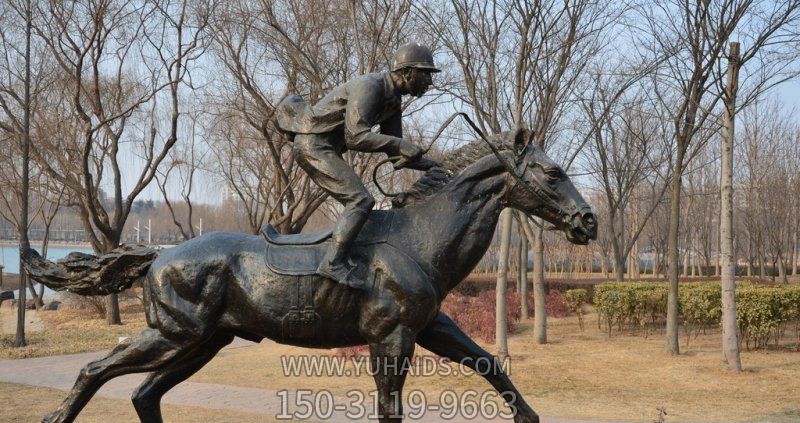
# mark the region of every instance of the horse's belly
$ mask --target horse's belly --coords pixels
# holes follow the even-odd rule
[[[358,345],[365,342],[359,333],[358,328],[361,300],[361,292],[317,276],[286,276],[265,272],[261,277],[244,279],[230,287],[227,294],[227,306],[220,325],[242,337],[251,339],[268,338],[280,343],[316,348],[328,348]]]

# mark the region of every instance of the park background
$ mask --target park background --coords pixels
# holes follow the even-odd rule
[[[757,346],[742,339],[744,375],[732,376],[722,371],[718,316],[673,316],[680,325],[666,331],[667,310],[657,303],[644,323],[636,310],[612,316],[597,305],[595,287],[608,281],[703,280],[720,285],[720,180],[729,42],[740,42],[742,58],[735,114],[733,231],[735,267],[739,280],[779,291],[777,302],[797,283],[800,180],[799,70],[800,6],[797,1],[612,2],[451,1],[351,2],[331,1],[189,2],[154,0],[55,3],[12,0],[3,3],[0,101],[0,216],[3,264],[13,275],[25,192],[29,192],[29,241],[55,259],[72,250],[107,252],[125,242],[167,246],[214,230],[255,233],[268,222],[285,232],[307,232],[331,225],[339,210],[294,164],[289,143],[270,122],[275,104],[288,93],[299,93],[313,103],[334,86],[358,74],[386,69],[396,47],[412,39],[431,46],[442,71],[428,95],[405,103],[405,137],[426,146],[452,112],[465,111],[489,134],[527,123],[536,133],[535,141],[566,170],[598,215],[601,227],[598,240],[587,247],[569,245],[562,236],[517,218],[506,238],[501,232],[474,274],[445,306],[493,351],[534,361],[559,343],[580,358],[582,349],[610,350],[623,357],[614,346],[649,357],[638,370],[652,378],[631,382],[624,405],[614,406],[611,396],[603,407],[567,412],[567,404],[592,402],[592,394],[579,389],[587,384],[617,396],[597,379],[580,383],[549,375],[572,390],[550,389],[574,401],[554,399],[549,416],[649,420],[661,404],[685,420],[701,421],[723,399],[755,419],[797,419],[798,400],[788,397],[797,369],[797,317],[788,312],[768,318]],[[19,336],[3,335],[3,353],[20,357],[55,353],[47,343],[94,328],[102,342],[76,345],[77,350],[113,344],[117,337],[142,327],[135,290],[117,301],[69,299],[64,318],[47,317],[26,348],[12,353]],[[477,136],[456,120],[432,147],[431,158],[442,158]],[[382,208],[392,206],[368,178],[379,157],[347,153]],[[419,173],[379,171],[381,185],[393,192],[409,188]],[[660,392],[672,375],[695,381],[710,374],[706,390],[692,391],[680,383]],[[583,368],[570,361],[555,361],[555,368],[576,367],[576,378],[599,373],[600,365]],[[623,368],[607,359],[605,383],[621,383]],[[570,311],[566,291],[586,289],[584,303]],[[509,295],[496,295],[497,282],[511,279]],[[501,260],[501,237],[513,246],[508,258]],[[92,315],[102,313],[109,323],[125,325],[108,329]],[[748,394],[734,395],[725,388],[748,385]],[[527,319],[549,308],[551,319]],[[654,365],[679,366],[663,374]],[[505,346],[496,329],[510,333]],[[576,321],[583,312],[591,315],[586,324]],[[525,235],[524,224],[533,229],[534,240]],[[658,291],[666,303],[667,283]],[[522,383],[533,390],[536,380]]]

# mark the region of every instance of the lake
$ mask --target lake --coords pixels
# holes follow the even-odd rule
[[[10,273],[15,274],[19,274],[19,249],[17,245],[0,245],[0,264],[4,267],[2,271],[6,274]],[[93,253],[93,249],[86,247],[57,247],[49,246],[47,259],[53,260],[63,258],[71,252],[76,251],[86,253]],[[45,287],[45,293],[52,295],[54,292]],[[15,298],[18,297],[16,290],[14,292]],[[39,247],[34,249],[40,251]],[[39,284],[34,285],[38,287]]]
[[[19,272],[19,249],[17,245],[0,245],[0,265],[4,266],[3,272],[18,274]],[[62,258],[74,251],[86,253],[93,253],[92,249],[88,247],[57,247],[49,246],[47,259],[53,260]],[[41,252],[39,247],[34,249]]]

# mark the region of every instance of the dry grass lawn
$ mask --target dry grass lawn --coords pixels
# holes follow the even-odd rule
[[[576,318],[549,319],[549,345],[533,345],[531,323],[521,323],[517,332],[510,337],[511,378],[536,410],[546,416],[576,419],[651,422],[657,415],[656,407],[667,407],[667,422],[800,422],[800,353],[791,348],[743,353],[744,374],[724,372],[719,351],[719,332],[701,335],[687,346],[682,336],[682,356],[672,357],[663,353],[663,336],[652,331],[649,337],[616,334],[610,338],[595,325],[595,316],[589,315],[584,332],[580,331]],[[296,348],[265,341],[259,346],[224,350],[208,365],[190,380],[268,389],[327,389],[343,398],[349,390],[371,391],[375,386],[370,376],[310,377],[285,376],[281,368],[281,356],[297,355],[334,354],[328,351]],[[47,329],[27,336],[31,346],[21,350],[9,348],[13,335],[0,338],[0,358],[17,358],[97,350],[112,347],[120,336],[134,335],[144,327],[143,315],[134,309],[127,309],[123,316],[124,326],[110,327],[90,311],[65,309],[50,313],[40,313]],[[36,421],[63,398],[64,393],[56,390],[0,384],[0,405],[16,414],[2,416],[1,421]],[[439,395],[446,390],[485,392],[492,389],[481,377],[474,376],[410,376],[405,390],[422,389],[431,403],[438,402]],[[168,421],[271,421],[265,418],[185,407],[165,407]],[[118,421],[136,421],[129,401],[98,399],[92,401],[80,421],[105,423],[109,412],[120,410]],[[491,352],[494,345],[483,345]],[[417,353],[428,354],[419,348]]]
[[[26,331],[27,346],[22,348],[13,348],[15,336],[13,332],[0,335],[0,359],[16,359],[96,351],[111,348],[117,344],[120,337],[132,336],[142,331],[146,326],[141,305],[136,303],[121,304],[121,317],[123,325],[109,326],[94,310],[88,309],[64,308],[54,311],[44,311],[35,313],[44,329],[33,331]],[[3,309],[0,318],[16,320],[16,310]]]
[[[594,316],[590,316],[582,333],[575,318],[549,319],[549,344],[540,346],[532,343],[532,324],[523,322],[519,331],[510,338],[509,348],[512,355],[511,378],[535,410],[546,416],[593,420],[653,421],[658,414],[657,407],[666,407],[668,422],[800,422],[800,352],[781,350],[742,353],[746,371],[741,374],[732,374],[723,370],[719,349],[720,335],[714,332],[694,339],[678,358],[662,353],[663,336],[615,336],[610,339],[594,325]],[[226,350],[191,380],[272,389],[328,389],[339,396],[354,388],[367,391],[375,388],[369,375],[355,377],[283,377],[280,355],[325,354],[329,352],[303,349],[268,343],[256,347]],[[463,391],[470,389],[482,392],[493,388],[479,376],[411,376],[405,388],[425,390],[429,402],[435,402],[443,390]],[[492,352],[493,345],[484,345]]]
[[[64,397],[65,393],[54,389],[32,387],[5,383],[0,383],[0,404],[3,404],[0,420],[5,423],[27,423],[40,421],[43,416],[53,411]],[[267,416],[259,416],[243,413],[238,413],[222,410],[212,410],[182,406],[164,405],[162,408],[164,420],[171,423],[223,422],[230,423],[252,423],[273,422],[277,421]],[[77,423],[93,423],[130,422],[139,421],[130,401],[122,400],[115,400],[95,397],[89,403],[76,420]]]

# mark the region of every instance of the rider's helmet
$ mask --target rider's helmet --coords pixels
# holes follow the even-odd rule
[[[441,70],[435,67],[431,50],[427,47],[414,42],[405,44],[398,48],[392,61],[391,70],[396,71],[406,68],[414,68],[427,70],[431,72],[440,72]]]

